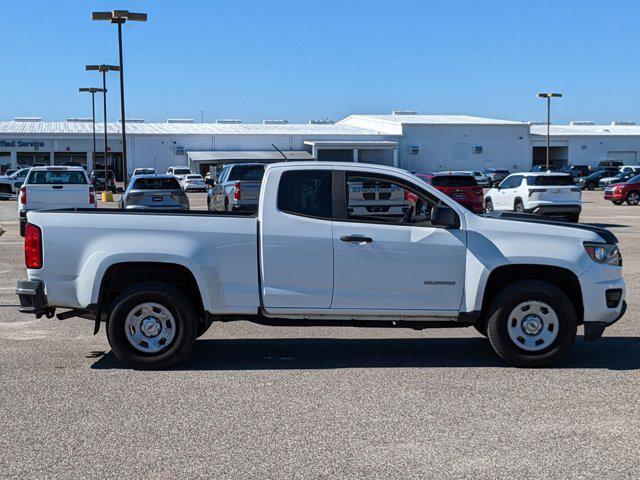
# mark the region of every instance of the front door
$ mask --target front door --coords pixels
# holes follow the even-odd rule
[[[346,172],[346,210],[344,219],[336,219],[333,226],[334,280],[332,310],[375,310],[380,313],[390,311],[412,315],[423,315],[429,311],[458,311],[462,300],[466,261],[466,232],[461,229],[447,229],[434,227],[429,223],[431,207],[441,201],[426,192],[409,186],[405,181],[394,181],[392,177]]]

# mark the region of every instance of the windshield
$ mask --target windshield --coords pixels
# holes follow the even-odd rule
[[[197,175],[193,174],[195,175],[187,175],[186,178],[189,179],[194,179],[203,180],[202,176],[201,175]]]
[[[137,178],[132,188],[132,189],[139,190],[159,190],[176,189],[180,189],[180,186],[175,178],[163,178],[145,177],[145,178]]]
[[[570,175],[552,175],[546,176],[536,176],[526,177],[527,185],[536,186],[575,186],[573,179]]]
[[[27,184],[43,185],[72,184],[78,185],[79,184],[86,184],[87,182],[84,172],[78,171],[32,171],[28,179]]]
[[[260,165],[256,165],[254,166],[234,166],[231,171],[229,176],[228,181],[261,181],[264,173],[264,167]]]
[[[181,175],[190,174],[191,172],[192,171],[188,168],[175,168],[173,172],[175,176],[176,175]]]
[[[640,175],[636,175],[627,181],[627,183],[640,183]]]
[[[445,187],[457,187],[476,186],[477,183],[474,177],[470,175],[448,175],[444,176],[436,176],[431,179],[431,185],[438,187],[438,186]]]

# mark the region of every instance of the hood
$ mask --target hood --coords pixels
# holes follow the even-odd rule
[[[618,243],[618,240],[612,232],[604,228],[587,224],[571,223],[558,220],[549,219],[539,215],[523,213],[502,212],[494,211],[490,214],[485,214],[485,216],[502,220],[523,222],[540,224],[551,225],[567,228],[572,228],[591,232],[600,236],[605,243],[613,244]]]
[[[624,182],[620,183],[612,183],[607,186],[614,188],[613,187],[621,186],[625,184]]]

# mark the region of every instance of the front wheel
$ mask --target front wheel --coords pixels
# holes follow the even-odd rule
[[[640,202],[640,192],[634,191],[632,191],[628,193],[626,201],[628,205],[630,205],[634,206],[639,204]]]
[[[122,363],[131,368],[143,370],[157,370],[169,368],[183,359],[191,349],[197,336],[197,321],[193,307],[187,298],[178,290],[170,285],[159,282],[145,282],[133,286],[121,293],[115,301],[107,325],[107,337],[113,352]]]
[[[591,182],[588,182],[585,187],[588,190],[595,190],[596,186],[595,183]]]
[[[498,355],[509,364],[516,367],[545,367],[557,362],[568,354],[575,339],[577,327],[577,315],[573,304],[562,290],[545,281],[529,279],[515,281],[500,291],[492,301],[488,313],[487,334],[491,344]]]
[[[521,200],[516,200],[515,204],[514,205],[514,211],[518,213],[524,213],[524,206]]]
[[[613,200],[612,203],[617,206],[621,205],[623,202],[619,200]]]

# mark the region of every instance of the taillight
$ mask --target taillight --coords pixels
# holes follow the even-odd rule
[[[547,189],[529,189],[528,193],[529,197],[533,195],[531,194],[538,193],[542,193],[547,191]]]
[[[93,187],[89,187],[89,204],[94,204],[95,202],[95,191]]]
[[[42,241],[40,228],[27,222],[25,228],[24,247],[26,268],[31,269],[38,269],[42,268]]]
[[[22,186],[20,189],[20,193],[21,197],[20,198],[20,202],[22,205],[26,205],[27,201],[27,198],[26,187]]]
[[[235,183],[233,187],[234,189],[234,200],[240,200],[241,198],[241,185],[238,181],[238,183]]]

